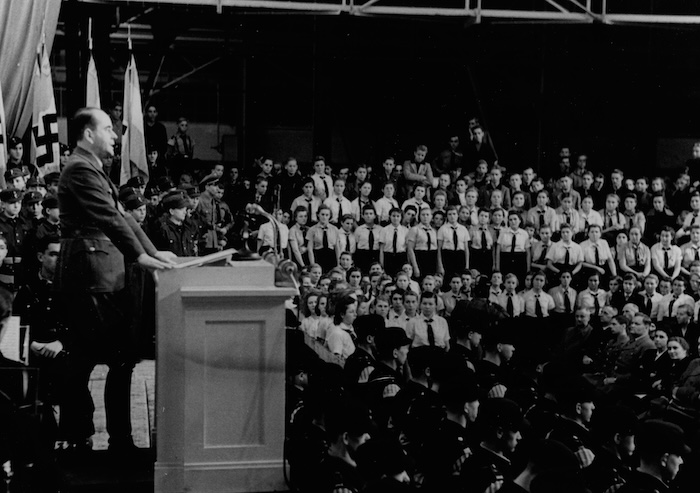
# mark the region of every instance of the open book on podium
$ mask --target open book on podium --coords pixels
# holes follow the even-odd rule
[[[275,266],[263,260],[231,261],[232,249],[203,257],[178,259],[177,268],[157,272],[156,281],[156,406],[157,454],[154,483],[156,492],[215,491],[276,491],[285,489],[283,461],[285,391],[285,301],[296,294],[296,289],[275,287]]]

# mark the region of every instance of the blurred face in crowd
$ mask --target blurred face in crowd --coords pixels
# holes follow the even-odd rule
[[[669,356],[672,360],[681,360],[687,357],[687,351],[683,347],[678,341],[670,341],[667,345]]]
[[[158,114],[157,110],[154,105],[150,105],[147,109],[146,113],[148,121],[151,123],[155,122],[157,118]]]
[[[60,250],[60,243],[50,243],[47,248],[44,252],[38,254],[38,259],[41,264],[42,268],[42,274],[52,278],[55,271],[57,260]],[[5,249],[6,252],[6,246]]]
[[[654,331],[654,335],[652,339],[654,343],[655,347],[659,352],[667,348],[668,338],[668,334],[664,330],[658,329]]]
[[[21,161],[21,160],[23,156],[23,144],[18,142],[15,146],[9,149],[9,153],[12,160],[15,162]]]

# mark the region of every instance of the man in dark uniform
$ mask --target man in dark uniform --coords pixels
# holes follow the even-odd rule
[[[523,426],[523,420],[520,408],[515,402],[505,398],[491,398],[482,403],[477,422],[478,427],[483,433],[483,438],[480,444],[473,449],[473,453],[466,461],[461,471],[461,480],[463,485],[471,491],[494,493],[500,489],[506,481],[510,480],[517,471],[512,471],[510,458],[521,439],[520,431]]]
[[[57,308],[53,288],[53,283],[56,264],[60,249],[60,240],[58,236],[44,236],[36,245],[36,254],[40,268],[27,276],[25,281],[20,287],[13,303],[13,314],[20,316],[21,324],[31,326],[30,364],[40,369],[40,399],[45,403],[55,405],[59,404],[60,392],[66,370],[66,355],[68,335],[66,328],[57,318]]]
[[[8,250],[7,256],[0,267],[0,282],[8,289],[14,293],[21,283],[21,265],[25,240],[31,227],[20,215],[21,210],[23,194],[20,190],[14,189],[7,189],[0,192],[0,199],[4,206],[2,213],[0,213],[0,232],[6,239]]]
[[[70,123],[70,132],[78,144],[61,175],[58,190],[62,236],[55,281],[63,317],[71,335],[66,394],[61,416],[61,428],[67,440],[76,447],[85,450],[91,447],[90,438],[94,433],[93,415],[94,407],[88,387],[90,373],[98,361],[105,361],[109,367],[105,391],[106,419],[110,450],[124,457],[135,448],[131,437],[130,406],[131,375],[135,360],[135,347],[125,312],[127,300],[125,290],[125,262],[137,262],[141,267],[151,270],[172,268],[175,254],[157,251],[133,217],[126,215],[118,201],[118,192],[103,170],[103,160],[114,156],[115,135],[109,115],[95,108],[84,108],[77,111]]]
[[[376,334],[377,357],[377,365],[369,377],[369,397],[375,420],[380,427],[386,427],[391,413],[393,400],[404,384],[403,368],[406,363],[409,347],[412,341],[406,335],[405,331],[399,327],[387,327]]]
[[[584,470],[587,486],[594,493],[603,493],[613,486],[626,483],[632,472],[631,466],[633,453],[635,448],[635,435],[638,424],[637,416],[631,409],[623,406],[612,406],[597,410],[592,425],[592,431],[598,445],[594,450],[595,458],[590,466]]]
[[[680,427],[674,424],[660,420],[648,420],[640,425],[636,438],[636,451],[639,457],[640,465],[631,475],[627,483],[618,488],[616,493],[664,493],[672,491],[669,484],[676,476],[683,461],[683,456],[689,454],[692,450],[684,443],[683,431]],[[697,483],[693,482],[693,486],[697,488]]]
[[[372,425],[368,410],[352,401],[345,402],[341,401],[327,414],[325,424],[329,445],[327,455],[320,464],[318,475],[318,485],[312,491],[323,493],[358,493],[363,490],[365,479],[358,469],[357,464],[357,449],[370,439],[370,432]]]
[[[356,349],[354,353],[347,358],[344,368],[345,377],[348,390],[361,399],[366,399],[367,385],[370,375],[374,370],[377,365],[375,357],[376,349],[375,338],[377,331],[385,330],[385,320],[380,315],[374,314],[360,315],[353,323],[353,327],[357,336],[355,343]]]

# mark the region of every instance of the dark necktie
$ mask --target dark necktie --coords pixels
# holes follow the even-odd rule
[[[700,260],[700,248],[693,248],[695,252],[694,259],[695,260],[697,261]]]
[[[540,303],[540,295],[535,295],[535,313],[537,318],[543,318],[543,312],[542,307]]]
[[[512,296],[513,296],[512,293],[507,293],[507,306],[506,308],[507,312],[510,317],[514,317],[514,308]]]
[[[587,217],[584,221],[584,231],[587,231],[589,226],[589,223]]]
[[[571,302],[568,294],[568,290],[565,290],[563,293],[565,314],[566,313],[568,314],[571,313]]]
[[[692,225],[695,225],[698,219],[698,212],[693,212],[693,218]]]
[[[398,228],[395,228],[394,234],[393,236],[392,245],[393,253],[398,253],[397,250],[398,230]]]
[[[432,325],[433,319],[426,319],[428,340],[430,346],[433,347],[435,346],[435,337]]]
[[[339,223],[344,215],[344,214],[342,202],[342,198],[338,197],[340,198],[337,198],[338,206],[338,219]]]
[[[486,232],[484,228],[482,228],[481,231],[481,246],[482,250],[486,250],[487,248],[487,241]]]
[[[326,197],[329,197],[329,188],[327,183],[325,179],[326,178],[322,176],[321,178],[324,188]]]
[[[597,245],[593,245],[595,258],[595,265],[598,266],[600,265],[600,257],[598,247]]]
[[[607,214],[606,217],[606,228],[610,228],[612,225],[612,216],[611,214]]]
[[[594,314],[597,315],[599,314],[600,308],[600,303],[598,297],[598,293],[591,293],[593,297],[594,305]]]
[[[669,269],[669,250],[665,248],[664,249],[664,269],[667,270]]]
[[[311,221],[312,219],[312,199],[308,198],[306,198],[308,215],[308,221]]]
[[[569,247],[565,247],[566,249],[566,251],[564,259],[564,264],[568,266],[570,262],[570,254]]]
[[[427,238],[427,251],[431,251],[432,247],[432,241],[429,228],[424,228]]]
[[[373,250],[374,242],[374,236],[373,229],[369,229],[369,234],[368,238],[369,250],[371,251]]]
[[[351,246],[350,233],[345,233],[346,237],[345,253],[346,252],[351,252]]]
[[[458,239],[457,228],[453,226],[452,228],[453,230],[453,238],[454,250],[457,251],[458,247]]]
[[[543,245],[541,249],[541,252],[539,257],[537,263],[541,263],[539,264],[545,263],[545,259],[547,252],[548,249],[547,246]]]
[[[511,253],[515,253],[516,246],[517,236],[516,232],[512,232],[511,251]]]
[[[539,210],[539,227],[542,228],[545,224],[545,211]]]
[[[258,203],[260,203],[261,199],[261,195],[260,194],[256,194],[255,202]]]
[[[669,303],[668,308],[668,317],[672,317],[672,310],[674,305],[677,300],[677,297],[674,295]]]
[[[329,248],[329,244],[327,228],[323,228],[323,232],[322,245],[323,249],[327,249]]]
[[[566,212],[565,214],[566,218],[566,223],[570,225],[571,225],[571,214],[570,212]]]
[[[648,294],[646,295],[645,306],[645,312],[647,315],[651,313],[652,303],[652,296]]]

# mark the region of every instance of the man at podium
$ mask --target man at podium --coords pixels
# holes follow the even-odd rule
[[[173,268],[174,253],[158,251],[132,217],[124,212],[118,200],[118,191],[103,170],[103,159],[113,156],[116,136],[109,116],[97,108],[84,108],[77,111],[69,126],[69,132],[77,145],[60,177],[58,192],[62,237],[55,282],[64,319],[71,339],[65,400],[61,414],[60,432],[76,451],[91,450],[91,437],[95,431],[93,421],[94,406],[88,387],[91,371],[99,361],[109,366],[105,389],[106,422],[110,451],[126,457],[135,447],[131,436],[130,405],[131,374],[136,360],[134,334],[130,333],[127,317],[127,300],[125,290],[125,261],[134,262],[149,270]]]

